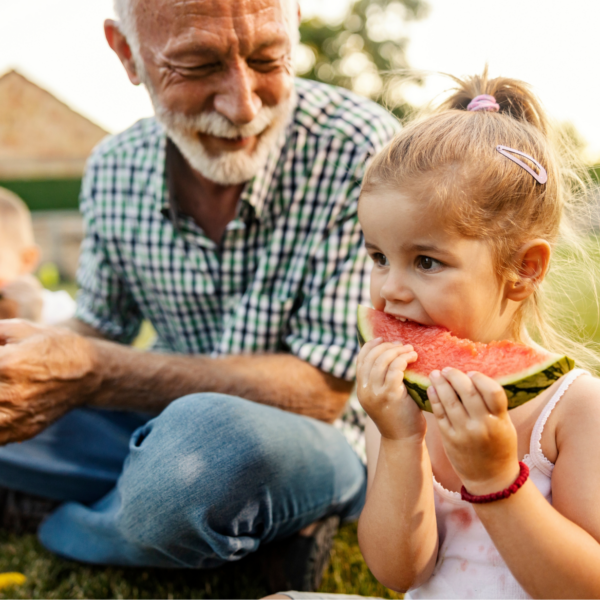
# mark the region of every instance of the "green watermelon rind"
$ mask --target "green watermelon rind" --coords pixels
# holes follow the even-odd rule
[[[497,380],[505,390],[507,397],[509,410],[518,407],[534,398],[575,367],[574,361],[568,357],[550,353],[546,361],[528,369]],[[413,372],[408,369],[405,373],[404,380],[407,391],[421,409],[431,413],[432,409],[427,394],[427,389],[431,384],[429,378]],[[361,347],[374,336],[368,320],[368,308],[360,306],[358,310],[358,340]]]

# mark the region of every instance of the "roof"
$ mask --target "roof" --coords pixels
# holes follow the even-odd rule
[[[0,78],[0,179],[57,178],[81,177],[88,156],[94,146],[109,133],[71,109],[48,92],[30,81],[16,71],[10,71]]]

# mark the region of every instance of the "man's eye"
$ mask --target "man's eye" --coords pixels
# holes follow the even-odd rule
[[[194,66],[184,67],[180,67],[176,69],[181,76],[186,77],[193,77],[205,75],[214,72],[220,68],[220,63],[216,62],[212,62]]]
[[[277,62],[277,59],[252,59],[248,61],[253,64],[260,65],[268,65],[273,64]]]
[[[432,271],[437,269],[442,266],[441,262],[428,256],[418,256],[417,259],[417,265],[421,270],[428,271]]]
[[[265,71],[276,68],[280,63],[280,59],[252,59],[247,62],[251,68],[258,70],[263,70]]]
[[[371,256],[375,264],[379,266],[389,266],[389,264],[387,258],[384,254],[380,253],[375,253]]]

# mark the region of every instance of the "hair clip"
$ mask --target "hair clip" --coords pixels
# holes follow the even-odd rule
[[[540,163],[530,156],[522,152],[499,144],[496,148],[498,152],[524,169],[540,184],[545,184],[548,178],[546,170]],[[538,167],[540,173],[537,173],[525,163],[511,154],[515,154],[523,157],[529,160]]]

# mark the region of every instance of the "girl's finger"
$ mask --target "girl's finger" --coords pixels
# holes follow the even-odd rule
[[[481,396],[486,405],[489,412],[497,416],[508,411],[508,402],[506,394],[501,385],[496,381],[478,372],[471,372],[468,375]]]
[[[458,369],[450,368],[443,368],[442,373],[443,377],[450,383],[461,401],[469,417],[473,419],[478,419],[489,415],[489,411],[485,402],[469,376]]]
[[[385,383],[389,385],[398,379],[402,380],[404,377],[404,373],[409,365],[417,360],[419,355],[414,351],[410,351],[408,352],[404,352],[396,357],[389,366],[386,376]]]
[[[357,360],[357,365],[362,365],[370,352],[373,348],[379,345],[383,341],[381,337],[369,341],[362,346],[359,352]]]
[[[371,385],[384,387],[387,374],[392,363],[399,357],[408,353],[406,346],[392,346],[382,352],[375,361],[370,371],[369,378]]]
[[[362,366],[371,349],[378,345],[382,340],[382,338],[376,338],[364,344],[360,349],[357,359],[357,367]]]
[[[427,393],[432,409],[433,414],[436,419],[439,426],[442,431],[448,431],[452,430],[452,425],[447,416],[443,406],[441,403],[433,385],[432,385],[427,388]]]
[[[400,349],[404,348],[412,350],[412,346],[405,345],[395,342],[396,343],[383,342],[381,338],[378,338],[379,342],[368,349],[368,350],[363,357],[362,365],[365,370],[370,371],[374,364],[381,354],[391,348],[396,348]],[[368,346],[364,345],[363,350]]]
[[[357,378],[360,376],[363,380],[368,379],[372,366],[377,357],[386,349],[387,344],[384,344],[382,338],[377,338],[364,345],[359,355],[359,360],[357,366]]]
[[[437,395],[445,411],[447,417],[449,421],[454,428],[464,423],[468,416],[466,411],[451,385],[437,369],[430,374],[430,379]]]

